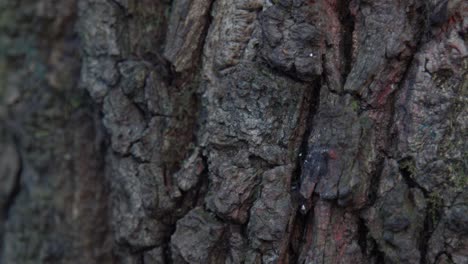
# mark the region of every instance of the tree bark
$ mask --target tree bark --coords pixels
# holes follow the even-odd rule
[[[163,263],[468,263],[468,151],[467,141],[468,111],[468,3],[462,0],[133,0],[0,0],[0,173],[0,263]]]

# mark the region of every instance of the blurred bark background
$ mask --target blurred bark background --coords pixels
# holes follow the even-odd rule
[[[456,0],[9,0],[0,1],[0,263],[127,263],[131,264],[212,263],[468,263],[468,195],[467,188],[468,2]]]

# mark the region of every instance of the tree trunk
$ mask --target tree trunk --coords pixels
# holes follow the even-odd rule
[[[0,0],[0,173],[0,263],[133,263],[137,264],[202,263],[468,263],[468,147],[466,141],[468,134],[468,2],[455,0],[75,0]]]

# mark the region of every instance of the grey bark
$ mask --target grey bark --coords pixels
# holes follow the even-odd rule
[[[159,0],[0,0],[0,177],[0,263],[307,263],[468,263],[467,91],[468,85],[468,3],[456,0]]]

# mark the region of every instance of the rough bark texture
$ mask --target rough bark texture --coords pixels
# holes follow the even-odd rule
[[[0,263],[126,263],[130,264],[211,263],[416,263],[425,264],[468,263],[468,107],[468,2],[457,0],[65,0],[0,0],[0,235]]]

